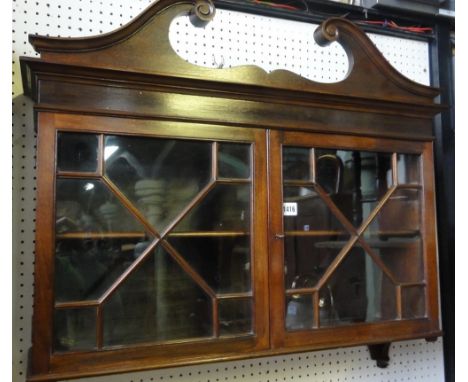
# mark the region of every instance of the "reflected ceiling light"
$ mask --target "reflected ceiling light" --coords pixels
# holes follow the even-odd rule
[[[87,183],[84,187],[86,191],[92,190],[95,186],[93,186],[95,185],[91,183]]]
[[[117,151],[119,147],[114,145],[112,146],[106,146],[104,150],[104,159],[106,160],[111,156]]]

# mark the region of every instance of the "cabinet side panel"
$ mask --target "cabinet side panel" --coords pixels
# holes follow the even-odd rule
[[[434,326],[437,326],[439,321],[439,289],[437,253],[437,241],[435,196],[434,171],[434,161],[432,144],[428,143],[425,148],[422,159],[422,173],[424,185],[424,197],[425,203],[423,211],[423,221],[425,234],[425,252],[429,255],[426,261],[426,275],[429,287],[427,293],[427,312],[428,316],[433,322]]]
[[[33,343],[35,347],[32,357],[32,370],[36,373],[43,373],[48,371],[49,357],[51,347],[52,335],[50,322],[52,321],[53,304],[54,234],[54,219],[53,215],[55,166],[55,130],[53,126],[53,116],[49,114],[38,114],[38,157],[37,161],[38,171],[38,185],[36,219],[36,230],[37,238],[36,243],[34,276],[35,280],[34,308],[33,319]]]

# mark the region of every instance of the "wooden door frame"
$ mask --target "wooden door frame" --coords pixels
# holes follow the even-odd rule
[[[396,337],[410,338],[412,334],[419,333],[425,337],[430,337],[439,333],[438,279],[437,270],[435,207],[432,142],[421,142],[379,138],[361,137],[330,134],[312,134],[300,132],[291,132],[271,131],[269,137],[269,165],[270,175],[269,180],[270,198],[269,202],[270,218],[269,234],[270,250],[270,291],[271,343],[273,348],[288,347],[300,347],[305,345],[318,346],[322,343],[370,343],[378,339],[380,343],[389,342]],[[425,267],[426,297],[425,301],[427,317],[419,319],[403,319],[379,322],[360,323],[354,325],[287,332],[285,328],[285,311],[286,307],[284,287],[284,240],[282,202],[282,145],[301,147],[311,147],[416,154],[421,154],[422,192],[421,199],[423,203],[421,235],[423,244],[423,256]]]
[[[54,380],[92,375],[139,370],[218,360],[263,351],[269,348],[267,209],[267,186],[266,135],[264,130],[239,128],[229,126],[148,120],[95,116],[84,116],[62,113],[38,113],[39,172],[38,179],[37,234],[35,261],[35,276],[36,290],[42,292],[35,294],[33,322],[33,338],[32,367],[35,377],[30,380]],[[55,216],[56,145],[57,132],[74,132],[131,136],[179,138],[191,139],[199,141],[244,142],[253,143],[252,169],[251,224],[252,233],[250,240],[252,267],[251,275],[254,304],[253,335],[230,336],[193,341],[173,341],[169,343],[132,345],[127,347],[94,351],[72,351],[65,353],[53,353],[54,276]]]

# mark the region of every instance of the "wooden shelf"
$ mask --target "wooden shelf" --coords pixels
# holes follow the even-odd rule
[[[216,298],[220,300],[237,299],[245,299],[254,297],[252,292],[234,292],[232,293],[218,293],[216,294]]]
[[[388,241],[386,240],[381,240],[369,239],[365,240],[369,247],[374,248],[382,249],[389,248],[406,248],[415,244],[420,238],[407,239],[409,238],[400,238],[397,240]],[[340,249],[344,247],[349,241],[325,241],[314,244],[318,248],[333,248]],[[359,243],[355,243],[355,247],[363,248]]]
[[[313,188],[315,185],[312,181],[308,180],[284,180],[283,182],[283,186],[288,187],[306,187]]]
[[[385,230],[386,231],[381,231],[371,232],[370,236],[373,237],[378,237],[393,238],[397,237],[404,238],[412,238],[417,236],[421,234],[419,230],[397,230],[393,231]]]
[[[147,235],[143,232],[72,232],[68,233],[56,234],[56,240],[74,240],[93,239],[97,240],[102,239],[136,239],[145,238]]]
[[[410,183],[408,184],[398,184],[397,189],[403,189],[418,190],[422,189],[422,186],[419,184],[414,183]]]
[[[350,235],[348,231],[328,230],[315,230],[307,231],[292,230],[288,231],[285,231],[285,236],[300,236],[313,237],[336,236],[343,236]],[[379,231],[371,233],[371,241],[375,238],[414,238],[420,234],[419,230],[397,230],[393,231]]]
[[[172,232],[167,235],[171,238],[173,237],[178,238],[201,237],[234,237],[247,236],[251,233],[244,231],[196,231],[192,232]]]
[[[69,233],[56,234],[56,240],[76,240],[93,239],[97,240],[104,239],[141,239],[147,237],[147,233],[141,232],[74,232]],[[166,235],[169,237],[181,238],[198,237],[234,237],[247,236],[251,233],[243,231],[193,231],[189,232],[173,232]]]
[[[334,236],[349,236],[349,232],[345,231],[329,230],[323,230],[301,231],[295,230],[293,231],[285,231],[285,236],[291,236],[312,237]]]

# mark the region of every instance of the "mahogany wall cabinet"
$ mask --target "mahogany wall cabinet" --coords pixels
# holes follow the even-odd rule
[[[175,16],[189,12],[195,24],[207,24],[216,11],[209,1],[160,0],[126,26],[112,33],[92,38],[66,39],[31,36],[30,40],[42,58],[21,58],[25,92],[34,99],[38,134],[38,183],[33,340],[29,380],[44,381],[344,346],[369,344],[372,355],[384,366],[389,342],[414,338],[433,338],[440,335],[439,318],[432,143],[432,119],[441,109],[433,100],[438,90],[411,82],[393,69],[359,28],[344,19],[329,19],[314,34],[321,46],[336,40],[347,50],[351,68],[345,80],[334,84],[315,83],[283,70],[269,74],[257,67],[206,69],[185,62],[171,50],[166,31]]]

